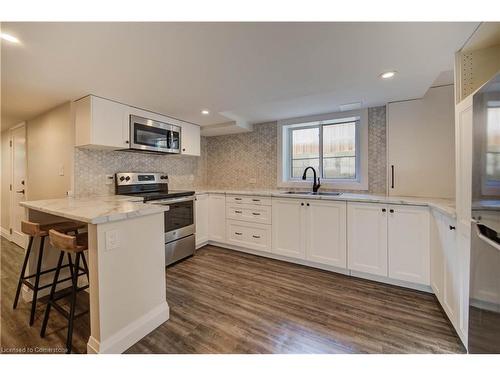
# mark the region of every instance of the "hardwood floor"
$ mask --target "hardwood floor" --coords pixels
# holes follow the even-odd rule
[[[126,353],[465,353],[464,348],[433,295],[264,258],[207,245],[194,256],[167,269],[167,298],[171,311],[170,320],[131,347]],[[44,306],[38,307],[36,323],[32,328],[28,326],[28,304],[24,302],[13,312],[11,304],[22,259],[22,250],[2,238],[2,331],[1,342],[3,349],[28,346],[45,348],[64,347],[65,323],[58,313],[51,315],[46,340],[38,336]],[[88,316],[75,323],[74,347],[76,352],[85,352],[89,329]],[[83,306],[89,302],[82,300]]]

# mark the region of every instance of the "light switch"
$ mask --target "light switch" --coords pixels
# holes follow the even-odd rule
[[[119,247],[119,234],[118,230],[112,230],[105,232],[105,234],[106,250],[110,250],[115,249]]]

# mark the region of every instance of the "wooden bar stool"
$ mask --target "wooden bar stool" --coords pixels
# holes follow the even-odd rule
[[[86,225],[73,222],[62,222],[50,224],[43,224],[27,221],[21,221],[21,229],[23,233],[29,236],[29,243],[25,255],[23,263],[13,304],[13,309],[16,309],[18,302],[22,285],[24,284],[33,291],[33,296],[29,323],[31,327],[34,322],[38,291],[50,287],[51,283],[41,286],[39,284],[41,275],[55,271],[56,267],[41,271],[45,241],[45,237],[47,237],[49,229],[56,229],[62,232],[76,232]],[[33,241],[35,237],[40,237],[40,244],[37,261],[36,272],[33,274],[27,276],[25,275],[28,262],[33,246]],[[35,278],[34,284],[29,280]]]
[[[66,353],[70,353],[72,348],[73,320],[89,311],[87,310],[75,316],[76,299],[77,293],[88,288],[89,284],[82,287],[78,287],[78,276],[87,275],[87,282],[89,277],[87,263],[83,252],[88,249],[88,237],[87,233],[83,233],[73,236],[62,233],[56,230],[50,229],[49,234],[50,242],[55,248],[60,250],[60,254],[55,273],[50,293],[40,334],[41,338],[45,336],[46,329],[51,308],[52,307],[63,315],[68,321],[68,328],[66,346]],[[65,290],[57,295],[55,293],[61,268],[63,268],[62,263],[66,253],[70,260],[70,269],[72,277],[72,285],[70,291]],[[70,295],[70,311],[68,312],[55,302],[60,299]],[[71,254],[75,254],[75,261],[71,263]],[[80,261],[83,261],[83,271],[80,267]]]

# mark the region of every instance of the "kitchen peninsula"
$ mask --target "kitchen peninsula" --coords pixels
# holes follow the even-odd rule
[[[121,353],[140,339],[169,319],[169,307],[166,301],[165,260],[163,229],[164,211],[169,210],[168,206],[153,205],[145,204],[135,198],[123,196],[102,196],[102,197],[54,199],[22,202],[21,205],[26,208],[29,220],[44,223],[59,222],[62,218],[87,223],[89,249],[88,254],[89,263],[90,323],[91,331],[87,346],[87,353]],[[55,252],[48,249],[45,261],[47,266],[52,266],[55,261]],[[24,297],[29,298],[29,294],[23,292]]]

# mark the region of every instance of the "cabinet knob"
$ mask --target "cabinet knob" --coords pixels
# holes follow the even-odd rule
[[[382,212],[386,212],[386,209],[384,208],[382,208]]]
[[[451,230],[455,230],[457,228],[455,226],[449,225],[449,229]]]
[[[301,206],[304,206],[304,203],[301,203]]]
[[[307,206],[310,206],[309,202],[308,204],[307,202]]]
[[[181,150],[184,152],[187,150],[184,148]]]
[[[124,142],[127,144],[129,144],[129,141],[127,140]]]
[[[390,209],[389,211],[390,213],[394,213],[394,209]]]

